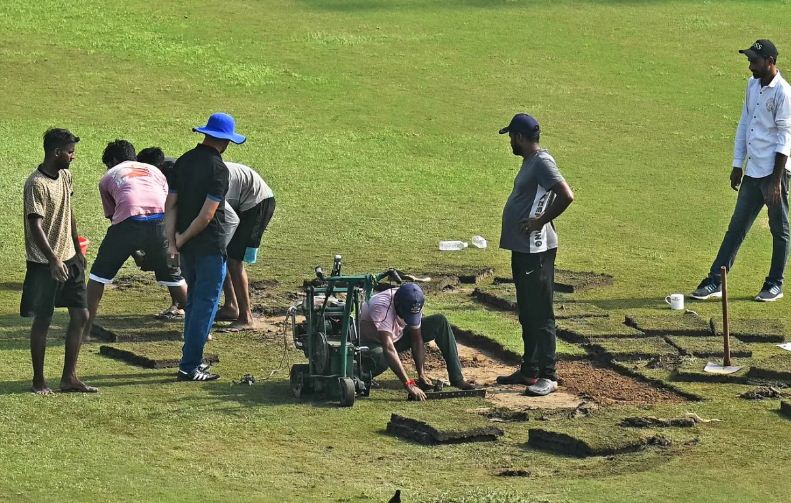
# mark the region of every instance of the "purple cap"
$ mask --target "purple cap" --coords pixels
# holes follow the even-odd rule
[[[422,310],[425,300],[423,292],[417,284],[413,283],[403,283],[397,290],[394,295],[394,303],[396,314],[406,322],[406,325],[414,327],[420,326],[422,314]]]

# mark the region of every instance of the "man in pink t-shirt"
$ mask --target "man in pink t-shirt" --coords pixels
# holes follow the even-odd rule
[[[434,385],[425,372],[425,343],[434,340],[441,352],[446,364],[451,385],[464,390],[475,388],[464,379],[457,349],[455,337],[448,321],[444,315],[439,314],[423,317],[422,312],[425,299],[422,290],[414,283],[405,283],[398,288],[394,288],[375,294],[360,309],[360,334],[362,344],[370,347],[365,363],[374,376],[381,374],[389,367],[399,378],[411,396],[421,401],[427,398],[421,388],[428,388]],[[411,348],[419,380],[409,379],[400,359],[398,353]]]
[[[152,265],[158,282],[169,288],[171,295],[182,307],[185,303],[187,287],[177,268],[169,267],[167,256],[167,244],[164,237],[164,206],[168,191],[167,179],[158,168],[144,163],[137,162],[134,147],[126,140],[117,140],[108,144],[103,153],[102,162],[109,168],[98,184],[105,216],[112,221],[102,242],[90,272],[87,290],[89,320],[83,335],[89,335],[106,285],[111,283],[124,262],[137,250],[142,250]]]

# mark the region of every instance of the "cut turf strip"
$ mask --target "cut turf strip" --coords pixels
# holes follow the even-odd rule
[[[578,428],[573,431],[556,431],[544,428],[533,428],[529,430],[528,446],[535,449],[566,455],[578,457],[603,456],[615,455],[643,450],[649,443],[649,438],[632,431],[609,427],[611,428],[598,428],[593,431],[588,431]]]
[[[124,349],[112,346],[102,345],[99,349],[99,353],[107,357],[123,361],[128,364],[145,368],[151,369],[174,368],[179,366],[180,358],[175,356],[170,357],[154,356],[138,353],[128,349]],[[214,364],[219,363],[219,356],[211,354],[204,354],[203,363]]]
[[[775,382],[779,382],[787,384],[791,384],[791,353],[780,354],[753,362],[753,366],[751,366],[747,374],[747,378]]]
[[[181,331],[177,329],[168,330],[163,328],[142,331],[119,328],[108,329],[98,324],[94,323],[91,329],[91,338],[105,342],[132,342],[155,341],[178,341],[181,337]]]
[[[772,342],[779,343],[785,341],[785,326],[782,321],[775,319],[736,319],[730,321],[730,335],[744,342]],[[722,321],[718,319],[714,318],[710,320],[711,331],[716,335],[722,335]]]
[[[588,290],[612,285],[614,280],[612,276],[605,274],[601,274],[590,272],[581,272],[558,269],[555,272],[554,288],[556,292],[565,293],[576,293]]]
[[[557,334],[560,338],[569,342],[580,343],[585,343],[593,339],[616,338],[636,338],[645,337],[646,334],[613,318],[607,318],[593,317],[591,318],[580,318],[564,320],[558,320],[557,325]]]
[[[598,339],[589,339],[589,348],[596,354],[610,360],[626,361],[644,359],[649,359],[655,357],[659,357],[678,356],[678,350],[667,342],[664,338],[658,337],[643,337],[639,338],[620,338]]]
[[[675,315],[643,316],[635,316],[627,315],[625,321],[626,324],[643,332],[648,335],[655,336],[663,336],[667,335],[680,336],[709,336],[713,335],[709,322],[693,314],[679,314]]]
[[[454,429],[442,427],[435,427],[427,422],[398,415],[392,414],[386,428],[387,432],[395,436],[427,445],[452,444],[471,442],[494,441],[504,433],[501,429],[490,426]]]
[[[780,408],[779,410],[780,414],[784,416],[789,419],[791,419],[791,402],[784,400],[780,402]]]
[[[503,284],[501,285],[495,285],[478,287],[474,290],[472,295],[480,302],[494,308],[516,312],[518,311],[515,286],[512,284]],[[564,319],[598,317],[609,317],[608,312],[590,303],[578,302],[557,302],[557,298],[554,307],[555,319]]]
[[[668,336],[664,338],[683,355],[687,355],[702,358],[717,358],[721,359],[724,357],[722,336],[697,337],[681,336]],[[730,342],[730,353],[732,357],[747,358],[752,357],[752,351],[745,343],[733,338]]]

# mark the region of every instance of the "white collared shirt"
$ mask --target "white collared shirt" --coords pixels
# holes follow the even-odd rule
[[[746,161],[745,175],[755,178],[762,178],[773,174],[776,153],[781,153],[787,156],[791,153],[791,88],[779,72],[767,86],[762,87],[760,79],[749,78],[741,117],[737,128],[733,159],[733,167],[743,167]],[[786,170],[791,171],[791,162],[787,162]]]

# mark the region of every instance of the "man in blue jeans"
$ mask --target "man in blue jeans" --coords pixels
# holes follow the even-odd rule
[[[219,375],[212,373],[202,364],[204,347],[214,321],[226,272],[226,242],[224,228],[226,217],[224,200],[228,190],[229,178],[228,170],[221,157],[230,142],[241,144],[247,139],[243,136],[235,133],[235,121],[231,116],[223,113],[215,113],[209,119],[206,125],[192,130],[205,135],[203,142],[180,157],[173,167],[173,182],[166,200],[166,232],[169,256],[173,259],[179,256],[183,276],[189,286],[185,311],[183,352],[177,379],[181,381],[207,381],[219,379]]]
[[[787,161],[791,148],[791,86],[784,80],[776,66],[778,51],[771,41],[762,39],[755,42],[750,48],[738,51],[747,56],[752,77],[748,82],[742,114],[737,128],[730,184],[738,193],[737,202],[727,231],[708,275],[690,296],[702,300],[722,297],[720,271],[723,266],[730,270],[743,240],[763,206],[767,205],[770,230],[773,237],[772,257],[769,273],[755,301],[770,302],[781,299],[785,267],[789,252],[788,190],[790,166]]]

